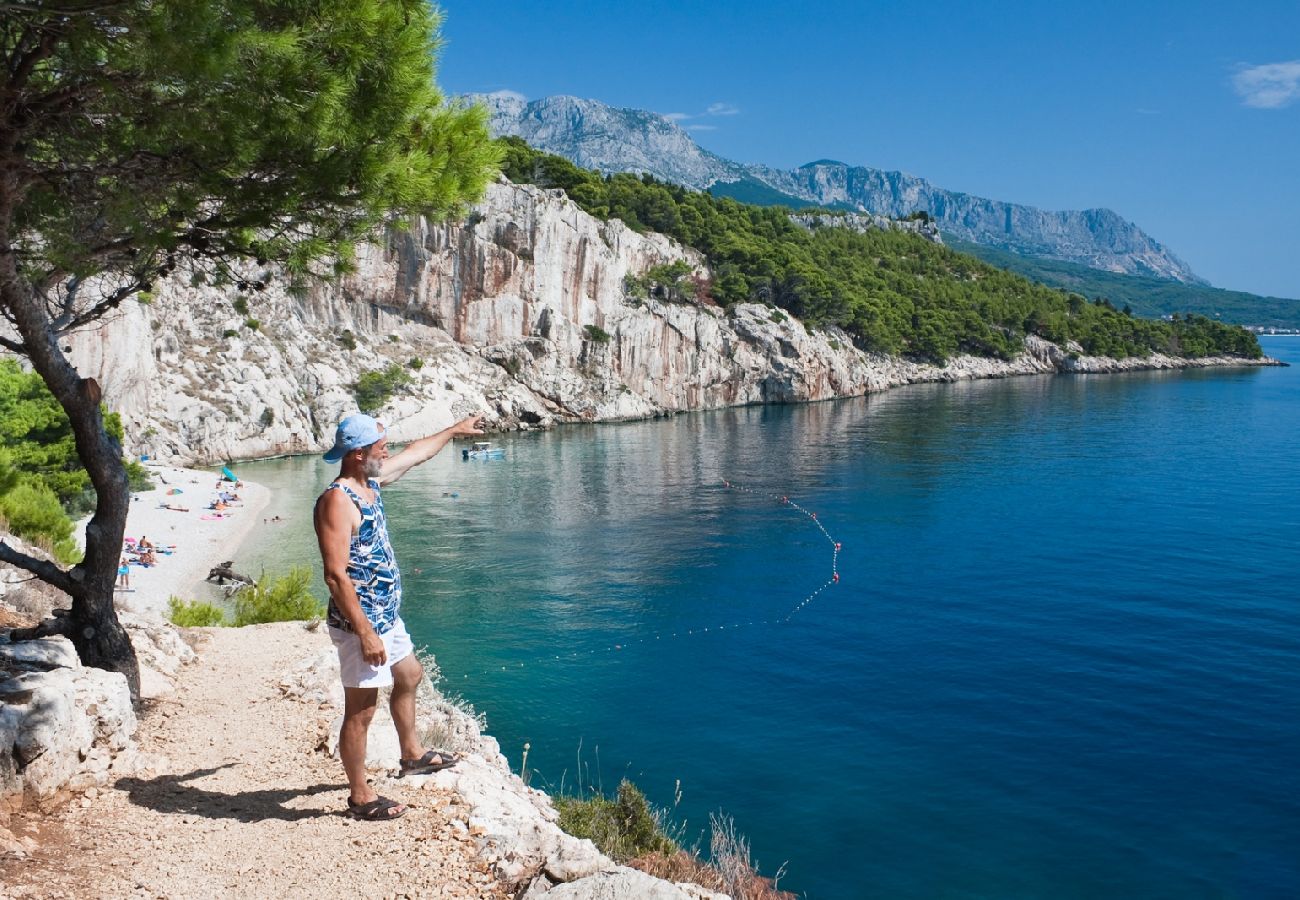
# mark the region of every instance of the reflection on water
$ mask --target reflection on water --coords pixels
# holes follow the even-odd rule
[[[768,870],[789,858],[791,887],[814,897],[1281,896],[1300,881],[1292,850],[1300,844],[1300,784],[1290,760],[1300,736],[1300,611],[1292,598],[1300,512],[1298,370],[1240,370],[1037,378],[905,387],[872,397],[794,407],[750,407],[652,421],[502,437],[506,460],[468,463],[449,450],[385,492],[413,635],[435,651],[449,683],[487,712],[491,730],[515,762],[525,740],[542,784],[573,783],[578,745],[601,748],[583,763],[610,788],[627,774],[666,804],[680,778],[687,797],[677,814],[696,824],[721,806],[734,815]],[[245,464],[239,474],[271,486],[283,524],[261,527],[236,561],[242,569],[318,563],[309,510],[334,470],[314,459]],[[782,627],[747,627],[640,645],[645,636],[780,616],[828,575],[825,538],[789,509],[719,487],[723,478],[799,499],[843,542],[842,582]]]

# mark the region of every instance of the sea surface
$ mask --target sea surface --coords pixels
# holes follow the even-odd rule
[[[765,874],[787,864],[781,885],[812,898],[1285,898],[1300,894],[1300,338],[1264,338],[1265,351],[1297,367],[1095,376],[1047,376],[902,388],[864,398],[799,406],[753,407],[623,425],[579,426],[501,438],[505,461],[464,463],[452,448],[384,492],[405,581],[405,613],[412,635],[436,654],[447,689],[473,702],[517,769],[527,742],[530,782],[554,790],[612,789],[626,776],[671,813],[686,841],[707,843],[709,813],[731,815]],[[237,557],[238,569],[318,563],[309,507],[334,470],[315,458],[241,464],[239,472],[277,492],[266,514],[286,521],[259,527]],[[779,496],[803,505],[841,545],[840,580],[788,615],[831,574],[832,542]]]

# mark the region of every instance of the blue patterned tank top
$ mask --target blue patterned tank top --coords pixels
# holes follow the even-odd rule
[[[366,505],[355,491],[337,482],[331,483],[326,490],[341,489],[347,494],[361,514],[361,524],[351,539],[347,572],[355,588],[361,608],[377,634],[384,634],[394,626],[401,603],[401,577],[388,535],[383,505],[378,482],[370,479],[368,485],[374,493],[373,505]],[[349,632],[354,630],[331,596],[327,618],[327,625]]]

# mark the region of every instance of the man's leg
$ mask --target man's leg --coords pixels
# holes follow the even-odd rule
[[[419,759],[425,752],[416,730],[416,707],[415,703],[418,687],[424,675],[424,670],[415,654],[411,653],[393,665],[391,669],[394,681],[390,697],[390,710],[399,739],[402,759]]]
[[[339,743],[339,752],[348,780],[352,803],[364,804],[375,800],[377,795],[367,783],[365,766],[368,729],[375,713],[378,692],[376,688],[345,688],[345,708]]]

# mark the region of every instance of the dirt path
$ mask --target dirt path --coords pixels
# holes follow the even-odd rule
[[[365,897],[504,898],[484,863],[473,858],[475,847],[464,826],[465,811],[455,794],[434,790],[396,791],[394,796],[420,804],[399,820],[385,823],[357,822],[341,814],[346,798],[341,766],[318,750],[324,714],[315,706],[281,697],[277,678],[306,654],[291,630],[302,625],[284,624],[237,629],[213,629],[199,648],[200,662],[184,670],[177,693],[151,703],[144,711],[137,740],[153,762],[152,770],[124,779],[52,816],[14,817],[15,832],[35,835],[41,846],[29,860],[0,862],[0,895],[29,898],[208,897]]]

